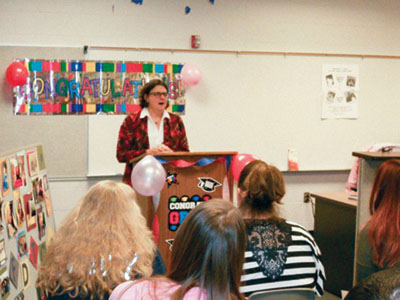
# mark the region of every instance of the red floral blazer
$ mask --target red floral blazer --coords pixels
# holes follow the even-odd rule
[[[147,130],[147,117],[140,118],[141,111],[128,115],[125,119],[120,128],[118,139],[116,155],[119,162],[125,162],[126,164],[123,177],[123,181],[131,186],[131,181],[132,163],[129,162],[134,158],[144,153],[149,147],[149,142]],[[170,119],[166,118],[165,117],[163,125],[164,131],[164,137],[163,144],[164,144],[174,151],[189,151],[189,147],[183,122],[179,116],[169,113]]]

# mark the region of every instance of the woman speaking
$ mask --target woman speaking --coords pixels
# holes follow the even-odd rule
[[[142,154],[157,155],[175,151],[189,151],[189,147],[183,122],[179,116],[167,112],[166,109],[169,105],[168,100],[168,87],[164,82],[158,79],[154,79],[144,85],[140,91],[139,96],[141,110],[126,117],[120,128],[117,146],[117,161],[126,163],[126,165],[123,177],[123,181],[131,186],[132,159]]]

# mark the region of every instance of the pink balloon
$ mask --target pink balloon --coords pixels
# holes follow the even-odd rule
[[[161,191],[165,183],[166,178],[166,174],[164,169],[160,162],[151,155],[147,155],[138,162],[134,167],[131,174],[131,182],[134,189],[140,194],[146,196],[153,196]]]
[[[259,158],[258,157],[251,154],[238,154],[233,157],[231,165],[231,169],[232,175],[235,181],[238,182],[239,180],[240,174],[244,167],[249,163],[255,160],[259,160]]]
[[[202,77],[202,73],[198,67],[196,66],[185,63],[181,71],[181,76],[182,84],[186,86],[190,86],[197,85],[200,81]]]

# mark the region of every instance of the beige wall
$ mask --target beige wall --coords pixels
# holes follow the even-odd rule
[[[259,1],[217,0],[213,6],[206,0],[183,3],[179,0],[144,0],[142,7],[126,0],[67,0],[1,0],[0,5],[0,46],[69,47],[81,48],[85,45],[98,45],[167,48],[189,48],[190,34],[201,35],[201,49],[218,49],[239,50],[390,54],[400,54],[400,2],[396,0],[379,1],[371,0],[337,0],[333,1],[311,0],[265,0]],[[188,113],[184,118],[193,150],[204,151],[205,139],[200,137],[197,130],[206,116],[197,114],[199,108],[216,102],[215,111],[221,111],[219,121],[226,126],[232,123],[246,123],[247,116],[236,118],[237,92],[228,79],[211,88],[204,84],[189,94]],[[302,202],[304,192],[327,192],[343,189],[347,173],[342,171],[329,172],[311,172],[286,174],[288,191],[282,211],[289,219],[303,224],[310,229],[314,227],[310,205]],[[80,165],[79,174],[50,178],[56,221],[58,225],[65,215],[92,183],[102,178],[87,179]],[[270,147],[280,147],[279,143],[264,145],[262,132],[250,136],[241,131],[236,140],[225,138],[226,149],[209,149],[214,150],[236,150],[240,152],[257,154],[265,160],[274,162],[268,153]],[[278,95],[284,99],[291,99],[295,84],[275,91],[273,84],[254,96],[246,91],[257,92],[253,86],[244,86],[245,93],[240,100],[248,99],[250,107],[256,98]],[[314,91],[320,87],[320,82],[302,92],[302,99],[309,99],[309,93],[313,93],[312,101],[319,103],[318,92]],[[397,89],[391,85],[378,87],[389,91],[390,105],[397,103]],[[383,77],[379,76],[383,82],[394,81],[390,61],[382,69],[387,70]],[[0,101],[8,101],[11,94],[3,79]],[[115,59],[118,53],[97,53],[90,52],[91,57]],[[14,128],[19,126],[20,118],[8,117],[6,126]],[[225,64],[226,68],[221,73],[231,74],[237,71],[234,65]],[[365,145],[355,136],[351,136],[356,150]],[[285,161],[287,145],[278,151],[284,156],[278,160],[278,165]],[[207,74],[207,70],[203,68],[203,78],[218,78],[218,74]],[[299,162],[313,159],[304,155],[299,147]],[[296,71],[307,77],[307,63]],[[211,62],[223,62],[226,57],[214,55]],[[4,54],[0,52],[3,64],[0,70],[2,79],[5,69]],[[347,159],[344,165],[350,167],[353,160],[349,152]],[[185,5],[190,5],[192,12],[186,16],[184,12]],[[363,95],[376,100],[380,94]],[[347,63],[346,58],[329,62]],[[228,104],[235,108],[230,111],[224,111]],[[304,147],[311,148],[319,146],[304,143]],[[126,52],[121,51],[120,57],[130,57]],[[274,68],[279,69],[279,61],[274,60]],[[185,57],[176,58],[171,54],[172,59],[182,61]],[[357,63],[364,64],[367,60],[359,59]],[[261,118],[256,120],[257,126],[263,122]],[[317,109],[312,117],[319,118]],[[251,73],[253,69],[250,65],[246,72]],[[56,162],[47,160],[49,167]],[[257,58],[253,58],[253,64],[257,66]],[[282,74],[271,75],[279,79]],[[352,135],[350,127],[345,133]],[[369,60],[366,66],[373,69]],[[400,138],[392,136],[395,143]],[[262,86],[261,80],[256,87]],[[45,153],[46,158],[53,156]],[[373,124],[380,124],[378,119]],[[20,137],[20,144],[25,140]],[[87,153],[80,153],[86,158]],[[236,76],[244,76],[243,72]],[[339,168],[344,164],[340,161]]]

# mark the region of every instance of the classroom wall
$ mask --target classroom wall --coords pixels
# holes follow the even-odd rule
[[[397,37],[400,25],[400,4],[395,0],[339,0],[331,1],[309,0],[266,0],[262,1],[216,0],[213,6],[206,0],[193,1],[169,0],[143,0],[143,5],[137,5],[127,0],[89,0],[85,1],[41,0],[2,0],[0,6],[0,26],[1,30],[0,43],[16,45],[70,46],[97,45],[167,48],[189,48],[190,34],[199,34],[201,38],[201,49],[263,50],[274,51],[287,51],[357,53],[370,52],[384,54],[397,54],[400,49],[400,41]],[[185,5],[192,9],[189,15],[185,15]]]
[[[344,189],[344,183],[347,178],[348,173],[344,171],[324,171],[322,172],[316,172],[284,173],[284,179],[286,183],[286,195],[283,200],[283,204],[279,208],[283,217],[301,224],[311,231],[314,227],[313,210],[312,203],[303,204],[303,196],[304,192],[312,192],[316,193],[327,192],[332,192]],[[70,211],[84,195],[89,188],[100,180],[113,180],[120,181],[122,176],[104,176],[100,177],[78,178],[50,178],[50,185],[52,193],[54,215],[57,229],[61,225],[62,221]]]
[[[0,46],[0,148],[0,152],[5,152],[11,149],[22,147],[27,145],[41,143],[43,146],[47,163],[48,174],[52,177],[67,176],[81,176],[86,174],[87,154],[86,156],[87,116],[26,116],[13,114],[13,102],[12,89],[5,79],[5,73],[8,66],[14,59],[28,57],[41,58],[45,57],[50,59],[65,58],[73,58],[78,59],[83,55],[79,48],[51,47],[53,48],[39,47],[24,47]]]
[[[57,47],[76,47],[78,52],[85,45],[168,48],[189,48],[191,34],[198,34],[201,38],[201,49],[306,52],[400,54],[400,41],[398,37],[400,29],[400,2],[396,0],[379,1],[373,0],[336,0],[332,1],[310,0],[265,0],[261,1],[225,0],[216,0],[214,6],[205,0],[188,1],[174,0],[143,0],[143,5],[137,5],[127,0],[73,0],[69,1],[55,0],[1,0],[0,5],[0,46]],[[285,173],[288,191],[282,211],[288,218],[303,224],[310,230],[313,226],[311,206],[302,202],[304,192],[328,192],[344,188],[347,171],[306,172]],[[58,224],[78,199],[94,182],[104,177],[86,178],[82,164],[73,166],[75,174],[60,174],[51,170],[59,170],[53,165],[61,162],[55,158],[47,161],[54,204],[55,216]],[[204,105],[218,97],[221,107],[232,104],[229,82],[221,85],[218,91],[209,90],[204,85],[199,98],[188,99],[189,111],[192,101]],[[18,130],[20,143],[31,139],[32,134],[22,132],[20,117],[10,116],[10,110],[0,112],[1,134],[7,136],[6,141],[12,140],[12,135],[3,132],[4,127],[11,132]],[[10,92],[4,80],[4,71],[7,63],[4,59],[4,54],[0,52],[1,63],[0,77],[3,90],[0,95],[0,101],[10,103]],[[61,141],[56,137],[54,141],[55,148],[64,143],[67,148],[75,138],[71,136]],[[244,134],[237,137],[237,143],[243,150],[250,138]],[[62,125],[75,120],[70,116],[57,117]],[[221,122],[239,122],[221,113]],[[257,100],[252,98],[252,87],[248,85],[248,100],[250,104]],[[394,111],[399,109],[400,101],[390,101]],[[195,136],[196,129],[188,128],[189,139]],[[87,137],[80,134],[78,143],[87,143]],[[185,15],[185,6],[190,6],[192,13]],[[355,151],[361,147],[354,136]],[[40,122],[46,122],[46,117],[35,117]],[[269,161],[263,154],[263,148],[257,154]],[[88,153],[82,153],[84,165]],[[348,166],[353,161],[349,152]],[[229,65],[224,72],[233,72]],[[40,143],[40,135],[34,135],[36,140]],[[383,79],[395,81],[388,75]],[[370,120],[378,125],[380,120]],[[7,123],[1,122],[5,115]],[[399,141],[398,135],[392,141]],[[260,119],[252,122],[264,122]],[[82,130],[87,130],[86,126],[82,126]],[[8,146],[2,142],[3,148]],[[118,176],[111,178],[118,180]]]

